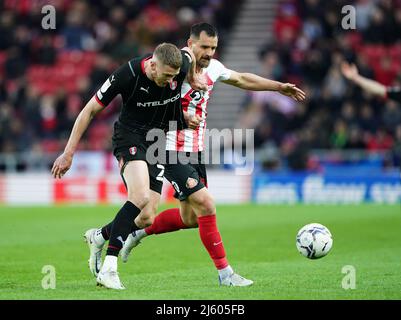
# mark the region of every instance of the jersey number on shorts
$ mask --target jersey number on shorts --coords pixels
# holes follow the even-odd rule
[[[156,180],[163,182],[165,167],[163,165],[159,164],[157,164],[157,168],[161,170],[158,175],[157,174]]]

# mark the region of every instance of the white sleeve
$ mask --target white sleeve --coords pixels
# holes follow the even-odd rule
[[[231,70],[226,68],[220,61],[216,60],[215,61],[216,65],[216,69],[218,69],[218,76],[216,81],[221,81],[228,80],[231,76]]]

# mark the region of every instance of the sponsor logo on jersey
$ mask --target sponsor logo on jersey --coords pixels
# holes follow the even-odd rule
[[[180,93],[179,93],[175,96],[170,98],[163,101],[159,101],[143,102],[137,102],[137,106],[140,107],[147,107],[162,106],[167,104],[171,102],[173,102],[179,99],[180,97]]]
[[[177,87],[177,81],[171,81],[169,82],[170,88],[171,90],[175,90]]]
[[[198,180],[193,178],[191,178],[189,177],[186,182],[186,186],[188,189],[192,189],[193,188],[198,184]]]
[[[149,87],[145,88],[144,87],[140,87],[140,90],[145,91],[148,95],[149,93]]]
[[[137,152],[137,147],[134,146],[130,148],[129,151],[131,155],[135,155]]]

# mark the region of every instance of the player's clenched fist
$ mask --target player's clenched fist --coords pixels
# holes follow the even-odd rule
[[[202,120],[202,118],[198,115],[190,116],[187,112],[183,112],[184,116],[184,118],[189,128],[195,130],[199,127],[200,123]]]
[[[70,168],[72,164],[72,155],[69,155],[65,153],[63,153],[56,159],[53,165],[51,172],[54,178],[61,178]]]

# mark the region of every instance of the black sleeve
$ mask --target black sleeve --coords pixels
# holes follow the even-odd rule
[[[188,73],[191,67],[192,61],[191,55],[185,50],[181,50],[182,57],[182,61],[181,72],[183,72],[186,74]]]
[[[401,103],[401,88],[399,87],[389,87],[387,90],[387,96],[388,98],[396,101],[400,103]]]
[[[121,94],[126,91],[130,84],[133,78],[133,73],[129,64],[131,62],[127,62],[112,73],[108,79],[104,83],[98,91],[96,92],[95,97],[98,102],[105,107],[119,94]]]

